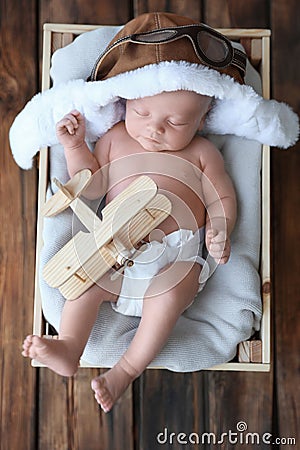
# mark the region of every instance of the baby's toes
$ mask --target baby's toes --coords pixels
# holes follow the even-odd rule
[[[23,348],[22,355],[25,356],[29,356],[29,351],[32,345],[32,336],[27,336],[24,341],[22,347]]]
[[[23,343],[22,349],[23,349],[21,353],[24,357],[28,357],[29,355],[29,347]]]
[[[229,257],[226,255],[224,255],[220,258],[219,263],[220,264],[226,264],[228,261]]]
[[[28,349],[32,344],[32,340],[33,336],[31,335],[30,335],[26,337],[23,343],[23,349]]]

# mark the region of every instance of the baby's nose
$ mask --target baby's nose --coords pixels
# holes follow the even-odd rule
[[[154,133],[160,134],[164,133],[164,128],[163,124],[159,121],[158,121],[153,120],[148,123],[148,129],[151,131],[149,132],[156,134]]]

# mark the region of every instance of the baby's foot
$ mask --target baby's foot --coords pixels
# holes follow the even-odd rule
[[[121,396],[132,382],[139,374],[126,362],[122,358],[112,369],[108,370],[105,374],[95,378],[91,381],[91,386],[95,393],[96,400],[102,408],[104,412],[109,412],[113,406],[116,402]]]
[[[35,359],[49,368],[58,374],[64,376],[71,376],[76,373],[78,366],[78,358],[72,354],[70,347],[62,340],[54,340],[40,337],[33,335],[28,335],[24,341],[22,355],[25,357],[29,357]]]

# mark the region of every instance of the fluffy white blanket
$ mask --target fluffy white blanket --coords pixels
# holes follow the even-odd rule
[[[163,62],[125,73],[103,81],[85,82],[97,57],[120,27],[104,27],[79,37],[68,47],[58,51],[53,59],[52,75],[54,87],[33,97],[15,119],[10,131],[10,141],[12,152],[16,161],[22,168],[27,169],[32,166],[32,158],[42,146],[56,145],[55,123],[74,108],[85,114],[87,126],[87,139],[93,143],[105,132],[124,117],[123,98],[134,98],[153,95],[163,91],[185,89],[215,97],[216,101],[206,122],[205,132],[219,134],[233,134],[273,146],[286,148],[294,144],[298,138],[299,130],[298,117],[287,104],[271,100],[265,100],[249,85],[239,85],[230,77],[202,65],[190,64],[183,61]]]

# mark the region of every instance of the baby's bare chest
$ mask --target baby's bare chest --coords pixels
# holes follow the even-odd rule
[[[193,183],[193,185],[197,184],[199,189],[201,185],[201,179],[202,173],[199,166],[199,159],[192,151],[184,150],[173,152],[166,151],[152,152],[144,150],[139,146],[135,146],[125,141],[121,148],[113,148],[110,154],[110,176],[116,181],[117,178],[124,178],[146,174],[156,178],[159,184],[168,182],[167,179],[172,179],[185,184]]]
[[[133,180],[142,175],[147,175],[153,179],[157,185],[160,192],[168,196],[172,204],[172,215],[178,225],[170,224],[164,231],[168,232],[173,231],[180,223],[180,228],[195,229],[203,225],[205,213],[202,188],[202,175],[197,158],[193,152],[164,152],[166,151],[154,152],[144,151],[132,145],[128,146],[124,145],[121,149],[119,147],[110,152],[109,179],[109,188],[107,200],[110,201],[127,187]]]
[[[195,229],[195,227],[191,222],[196,220],[198,226],[203,226],[204,217],[203,194],[201,179],[202,175],[200,169],[189,160],[180,156],[162,152],[156,153],[144,152],[142,153],[131,153],[121,157],[113,159],[110,165],[109,173],[110,187],[108,198],[109,201],[126,188],[130,182],[139,176],[144,175],[150,176],[157,185],[160,192],[168,196],[172,204],[172,215],[186,228]]]

